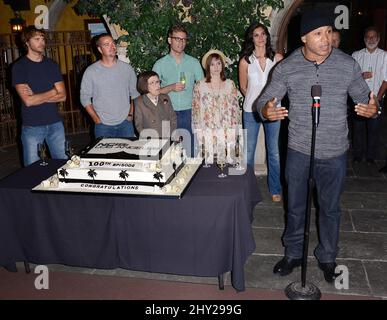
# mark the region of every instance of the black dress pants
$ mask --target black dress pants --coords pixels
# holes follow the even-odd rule
[[[380,118],[366,118],[354,115],[353,120],[353,157],[363,159],[363,158],[370,159],[376,159],[378,155],[379,137],[379,126]]]

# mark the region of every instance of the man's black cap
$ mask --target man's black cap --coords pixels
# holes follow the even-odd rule
[[[323,26],[333,26],[334,18],[334,17],[333,13],[329,13],[328,11],[320,9],[321,10],[315,9],[308,11],[304,13],[301,19],[300,30],[300,35],[303,36],[311,31]]]

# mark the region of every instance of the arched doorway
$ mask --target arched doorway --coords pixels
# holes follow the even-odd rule
[[[49,30],[52,31],[56,29],[56,26],[61,16],[65,9],[68,4],[64,1],[60,0],[54,0],[52,4],[49,7]]]
[[[291,19],[297,10],[304,1],[305,0],[284,0],[284,8],[277,12],[273,12],[270,18],[271,26],[270,33],[271,31],[272,42],[274,45],[276,51],[284,53],[288,52],[287,44],[288,30],[288,26]]]
[[[288,53],[302,45],[299,35],[300,20],[303,13],[304,12],[312,8],[318,8],[324,10],[334,11],[334,9],[339,3],[337,0],[324,0],[320,1],[306,0],[284,0],[284,8],[275,13],[273,13],[269,20],[271,21],[271,33],[272,41],[275,45],[275,50],[282,53]],[[343,4],[349,8],[351,8],[351,1],[343,0],[339,4]]]

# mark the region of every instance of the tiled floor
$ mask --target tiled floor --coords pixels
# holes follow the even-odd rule
[[[336,290],[334,285],[330,285],[324,281],[322,273],[318,268],[313,253],[317,240],[317,236],[314,215],[311,224],[308,266],[308,279],[316,284],[323,293],[336,293],[373,296],[387,298],[387,236],[387,176],[380,174],[376,177],[367,177],[366,173],[367,169],[361,164],[354,167],[349,164],[354,175],[347,177],[346,187],[341,201],[343,212],[340,234],[339,252],[337,263],[347,267],[349,272],[349,289]],[[281,239],[284,229],[284,211],[281,205],[275,205],[271,203],[267,191],[264,177],[257,178],[266,197],[262,202],[255,207],[255,219],[253,225],[257,248],[253,255],[249,260],[246,266],[246,276],[247,286],[277,289],[283,288],[292,281],[299,281],[300,271],[296,272],[286,277],[277,277],[272,274],[272,269],[275,263],[282,257],[283,251]],[[368,166],[369,172],[375,172],[377,167],[381,167],[381,162],[374,166]]]
[[[340,234],[340,251],[337,261],[339,265],[347,266],[349,273],[349,288],[339,290],[324,281],[322,273],[318,268],[313,254],[313,250],[316,244],[317,235],[314,218],[312,219],[309,252],[307,279],[316,284],[324,294],[332,293],[336,294],[357,295],[387,298],[387,174],[383,174],[378,171],[385,163],[380,160],[376,164],[370,165],[363,163],[353,165],[349,161],[345,190],[341,200],[343,212]],[[283,248],[281,242],[281,238],[284,228],[284,211],[282,203],[276,204],[271,201],[266,184],[266,177],[257,177],[264,200],[255,207],[253,229],[257,247],[254,253],[248,260],[245,267],[246,286],[251,288],[274,289],[283,290],[289,283],[300,279],[300,269],[285,277],[279,277],[272,274],[273,265],[283,256]],[[103,275],[201,283],[217,284],[217,278],[186,277],[171,275],[129,271],[120,269],[114,270],[102,270],[68,267],[60,265],[50,265],[52,270]],[[0,179],[20,168],[20,162],[17,147],[0,149]],[[89,143],[88,134],[69,137],[77,151]],[[387,150],[387,143],[381,143],[381,160],[385,157]],[[381,137],[383,141],[387,141],[387,125],[382,127]],[[230,284],[230,275],[226,274],[226,284]]]

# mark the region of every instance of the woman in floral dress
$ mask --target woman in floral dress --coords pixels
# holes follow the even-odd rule
[[[223,53],[218,50],[211,50],[204,55],[202,60],[202,64],[206,74],[205,78],[196,83],[193,94],[192,115],[192,121],[193,131],[196,137],[198,144],[202,150],[204,144],[206,150],[211,157],[215,152],[218,156],[224,152],[227,157],[228,162],[232,162],[232,157],[236,139],[237,129],[241,127],[241,111],[238,102],[237,90],[233,81],[225,78],[225,63],[226,59]]]

